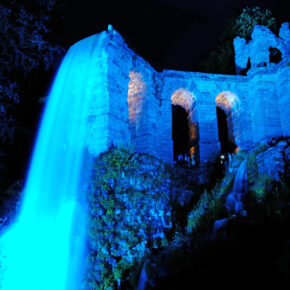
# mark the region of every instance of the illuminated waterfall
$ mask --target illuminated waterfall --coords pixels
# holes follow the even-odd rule
[[[245,195],[247,192],[247,163],[245,159],[240,165],[238,169],[237,173],[235,177],[233,188],[231,192],[227,197],[225,206],[227,210],[230,214],[234,214],[245,215],[247,211],[244,211],[243,199]]]
[[[86,207],[85,194],[81,189],[82,174],[89,169],[86,162],[84,166],[84,156],[88,131],[88,122],[91,100],[100,92],[100,88],[96,88],[96,83],[100,83],[104,74],[100,66],[105,55],[102,45],[107,31],[85,39],[72,46],[65,57],[60,67],[50,92],[40,126],[25,185],[20,213],[15,221],[2,236],[0,240],[1,266],[0,288],[6,290],[79,290],[84,263],[86,222]]]

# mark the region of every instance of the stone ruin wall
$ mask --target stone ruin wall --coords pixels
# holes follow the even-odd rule
[[[187,97],[192,96],[191,108],[187,108],[189,119],[197,128],[196,132],[198,159],[201,163],[212,162],[220,152],[220,147],[218,139],[218,132],[216,108],[218,106],[225,110],[230,117],[233,125],[233,137],[236,143],[242,150],[275,136],[290,135],[290,104],[289,100],[290,86],[289,48],[290,38],[285,25],[283,25],[283,36],[287,40],[279,38],[279,46],[283,52],[281,62],[274,65],[269,63],[269,50],[267,58],[268,65],[259,66],[255,61],[246,76],[238,75],[225,75],[165,70],[159,74],[147,62],[130,50],[121,36],[115,31],[109,31],[103,47],[107,55],[107,62],[104,70],[106,74],[104,98],[108,101],[107,120],[106,126],[101,125],[107,148],[111,145],[133,145],[137,152],[148,153],[171,163],[173,159],[172,120],[172,95],[177,92],[188,92]],[[240,69],[244,68],[255,48],[257,53],[257,45],[265,35],[265,29],[260,26],[255,29],[253,38],[248,44],[239,40],[244,45],[235,45],[236,53],[236,62]],[[184,107],[186,102],[181,93],[173,100]],[[262,57],[264,63],[267,57]],[[261,54],[265,55],[264,49]]]

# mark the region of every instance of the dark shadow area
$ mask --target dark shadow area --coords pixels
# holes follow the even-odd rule
[[[236,73],[244,76],[247,76],[247,72],[250,70],[251,66],[251,59],[249,58],[247,63],[247,67],[245,69],[241,69],[239,73]]]
[[[227,153],[229,150],[229,136],[228,131],[227,116],[225,112],[221,109],[218,106],[216,109],[217,113],[218,129],[218,138],[220,143],[221,149],[221,153]]]
[[[230,112],[228,116],[225,112],[225,111],[217,107],[216,109],[217,113],[218,129],[218,136],[221,148],[221,154],[234,153],[235,150],[237,146],[236,145],[234,139],[233,130],[233,126],[232,122],[231,113]]]
[[[200,239],[197,235],[189,248],[181,248],[173,255],[167,259],[168,264],[162,270],[167,273],[150,289],[205,289],[215,287],[221,287],[221,289],[235,289],[239,284],[239,287],[247,288],[251,285],[260,289],[270,287],[274,289],[289,289],[289,279],[286,275],[287,269],[287,262],[282,263],[281,259],[287,245],[287,241],[289,237],[287,233],[287,227],[290,223],[269,223],[269,221],[261,220],[255,223],[249,220],[237,220],[229,225],[227,229],[227,237],[213,241]],[[288,247],[288,256],[289,254],[289,245]]]
[[[270,54],[269,55],[269,59],[270,63],[273,63],[278,64],[282,59],[282,54],[280,50],[279,49],[270,47],[269,50]]]
[[[188,115],[186,111],[181,106],[177,105],[172,105],[172,134],[173,144],[174,156],[174,160],[178,160],[178,155],[184,155],[189,153],[189,131],[187,115]]]

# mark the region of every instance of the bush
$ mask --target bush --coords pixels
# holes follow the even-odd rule
[[[225,198],[232,188],[234,180],[234,172],[227,171],[225,176],[222,182],[217,184],[210,192],[206,192],[202,194],[199,200],[192,210],[188,216],[187,232],[191,233],[200,229],[201,228],[208,230],[211,226],[214,221],[225,216],[226,212],[224,206]]]
[[[89,252],[87,261],[88,270],[85,284],[91,289],[112,289],[124,282],[126,275],[131,281],[131,288],[135,286],[138,281],[137,277],[145,259],[152,249],[158,249],[167,245],[166,232],[170,225],[170,215],[168,187],[164,182],[167,178],[164,165],[161,161],[148,155],[139,154],[120,148],[111,148],[108,152],[96,158],[89,188],[90,219],[89,224]]]
[[[269,190],[269,187],[273,181],[267,174],[263,174],[265,175],[259,175],[256,179],[254,184],[251,188],[251,193],[257,202],[259,202],[263,201],[266,197]]]

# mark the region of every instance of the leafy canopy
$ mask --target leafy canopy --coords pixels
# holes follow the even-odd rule
[[[11,141],[14,135],[16,127],[15,118],[13,114],[15,107],[21,99],[20,88],[26,77],[32,70],[39,69],[48,70],[54,63],[58,59],[63,55],[64,49],[59,45],[60,39],[56,37],[57,33],[55,33],[56,27],[61,19],[61,13],[66,0],[59,1],[53,0],[26,1],[12,0],[3,0],[0,4],[0,68],[1,66],[0,75],[0,137],[2,142]]]
[[[277,20],[272,16],[272,12],[267,9],[263,9],[259,7],[247,7],[242,10],[240,15],[229,20],[221,37],[218,45],[216,49],[210,53],[207,59],[201,61],[197,66],[197,70],[204,72],[212,73],[231,74],[235,74],[235,69],[234,52],[233,41],[235,37],[239,36],[246,39],[246,40],[250,40],[255,25],[263,25],[276,32],[278,25]]]

